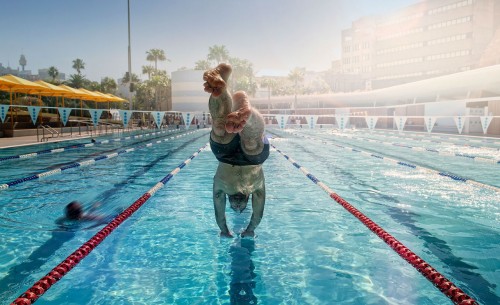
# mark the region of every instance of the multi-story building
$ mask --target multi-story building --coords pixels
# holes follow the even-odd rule
[[[351,28],[342,32],[341,70],[343,74],[357,76],[364,84],[364,90],[376,89],[469,70],[500,63],[500,0],[425,0],[390,14],[378,17],[366,17],[354,22]]]

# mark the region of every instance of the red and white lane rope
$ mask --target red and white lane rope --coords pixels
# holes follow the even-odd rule
[[[442,292],[456,304],[463,305],[478,305],[478,303],[450,281],[430,265],[378,225],[337,194],[327,186],[321,182],[305,168],[300,165],[290,157],[271,144],[272,147],[289,161],[307,177],[325,191],[334,200],[360,221],[387,244],[399,255],[409,263],[438,288]]]
[[[51,270],[48,274],[43,277],[11,303],[11,305],[28,305],[32,304],[51,287],[56,283],[79,263],[83,259],[99,245],[106,237],[135,212],[151,197],[169,181],[176,174],[210,144],[207,143],[173,170],[153,187],[145,193],[130,206],[117,216],[108,224],[62,262]]]

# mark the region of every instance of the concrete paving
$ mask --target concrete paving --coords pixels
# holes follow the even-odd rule
[[[90,138],[90,135],[80,135],[74,134],[71,136],[65,136],[59,137],[49,138],[47,142],[39,142],[36,135],[30,136],[6,137],[0,138],[0,149],[7,148],[23,146],[32,145],[37,145],[46,143],[66,141],[86,138]]]

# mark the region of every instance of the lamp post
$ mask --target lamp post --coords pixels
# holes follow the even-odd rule
[[[132,97],[132,85],[131,87],[132,81],[131,62],[131,55],[130,30],[130,0],[127,1],[128,5],[128,63],[129,83],[129,110],[132,110],[132,102],[133,104]]]

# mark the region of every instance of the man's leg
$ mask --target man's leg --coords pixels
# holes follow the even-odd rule
[[[234,134],[226,132],[227,115],[231,112],[233,101],[227,89],[227,81],[231,72],[231,67],[226,64],[221,64],[213,69],[205,72],[203,78],[205,81],[204,85],[205,91],[211,93],[209,100],[209,110],[212,117],[212,128],[211,137],[213,141],[222,144],[227,144],[234,138]]]
[[[233,96],[233,112],[228,115],[228,119],[226,125],[226,129],[230,132],[239,132],[241,140],[241,146],[244,152],[249,155],[257,155],[262,152],[264,145],[263,141],[264,127],[264,120],[261,114],[255,109],[251,107],[247,94],[242,91],[238,91]]]

